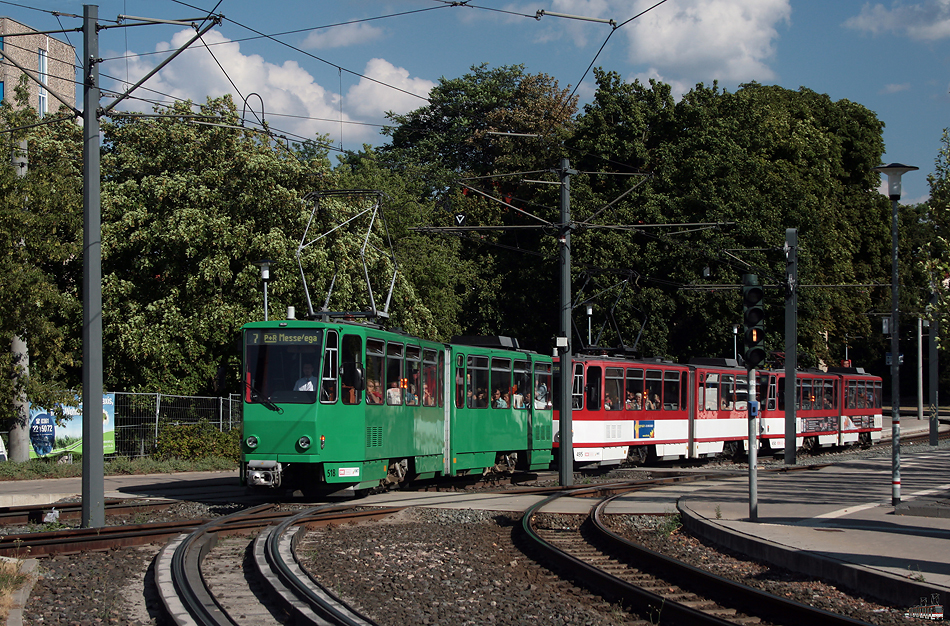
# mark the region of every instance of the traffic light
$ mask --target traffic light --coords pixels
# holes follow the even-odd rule
[[[756,367],[766,359],[766,350],[764,346],[764,289],[759,285],[758,276],[746,273],[743,277],[742,295],[743,305],[744,344],[743,357],[747,368],[751,369]]]

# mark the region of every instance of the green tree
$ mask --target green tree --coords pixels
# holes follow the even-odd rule
[[[301,204],[302,196],[321,185],[328,170],[327,160],[316,155],[306,163],[266,136],[242,128],[231,98],[210,99],[200,109],[203,124],[195,123],[191,103],[179,103],[155,117],[119,117],[103,126],[105,144],[102,163],[103,281],[106,386],[112,389],[192,394],[214,391],[222,370],[239,371],[239,329],[244,323],[263,318],[261,277],[254,263],[265,258],[273,262],[268,290],[270,311],[278,317],[290,303],[304,310],[294,253],[310,213]]]
[[[731,324],[740,322],[739,289],[683,290],[683,286],[713,284],[738,286],[742,273],[757,273],[766,284],[776,285],[783,280],[784,258],[781,252],[786,227],[799,227],[800,281],[805,284],[846,284],[884,282],[887,254],[887,202],[876,193],[876,176],[869,171],[883,153],[882,126],[871,111],[847,100],[837,101],[804,88],[794,91],[755,84],[743,85],[734,93],[700,84],[674,104],[668,86],[658,83],[623,83],[615,73],[597,71],[598,92],[578,119],[571,146],[587,155],[577,163],[581,170],[650,171],[651,180],[600,217],[599,224],[719,223],[716,229],[638,227],[633,233],[598,229],[574,240],[576,258],[598,259],[597,264],[633,269],[640,275],[638,291],[626,299],[621,321],[638,332],[639,323],[632,317],[650,317],[644,332],[644,351],[680,358],[731,353]],[[858,290],[814,288],[800,291],[800,351],[806,361],[842,359],[845,334],[868,336],[870,329],[866,312],[881,301],[883,293]],[[589,207],[601,207],[631,186],[627,178],[591,177]],[[782,350],[783,293],[768,289],[770,346]],[[577,219],[583,220],[583,207],[578,207]]]
[[[420,180],[419,199],[432,201],[419,216],[432,225],[452,226],[455,215],[465,215],[467,226],[535,226],[543,224],[522,212],[540,216],[549,224],[558,218],[557,190],[524,180],[541,176],[554,183],[558,179],[548,172],[556,168],[565,152],[564,142],[570,135],[577,101],[552,78],[543,74],[527,74],[521,65],[492,68],[482,64],[458,79],[442,79],[429,95],[429,104],[404,115],[389,115],[395,125],[385,131],[393,140],[379,150],[384,164],[399,175]],[[546,232],[523,230],[458,233],[459,241],[446,252],[458,253],[452,263],[458,270],[452,279],[457,300],[447,311],[464,311],[457,325],[466,334],[509,334],[521,338],[528,346],[549,350],[552,325],[557,319],[556,307],[537,307],[537,298],[556,275],[556,227]],[[419,258],[428,253],[425,246],[415,243]]]
[[[18,130],[39,121],[35,111],[29,108],[25,80],[15,90],[14,104],[5,99],[0,106],[0,126],[8,131],[2,135],[9,156],[25,141],[27,149],[28,173],[16,172],[9,161],[0,165],[0,238],[7,253],[0,255],[0,343],[8,348],[0,352],[0,421],[14,426],[10,420],[18,420],[20,429],[28,427],[14,409],[15,400],[23,394],[35,405],[47,407],[74,399],[71,390],[78,382],[79,348],[77,337],[81,310],[78,285],[81,274],[81,130],[67,115],[59,122]],[[26,342],[29,358],[29,378],[20,377],[26,371],[9,350],[14,335]],[[11,442],[11,458],[22,461],[29,457],[26,442],[20,438]]]
[[[936,302],[928,308],[928,318],[939,323],[943,333],[938,335],[941,348],[946,348],[947,323],[950,319],[950,129],[944,129],[941,139],[941,147],[935,160],[934,172],[928,175],[930,198],[926,204],[927,214],[926,222],[932,230],[932,239],[927,243],[922,263],[928,279],[928,286],[936,296]]]

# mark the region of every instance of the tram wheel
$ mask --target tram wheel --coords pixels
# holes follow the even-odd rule
[[[817,437],[805,437],[803,441],[803,445],[802,447],[803,451],[807,453],[812,454],[816,453],[818,448],[818,441]]]
[[[729,459],[733,459],[738,455],[739,451],[739,446],[738,441],[733,440],[723,442],[723,448],[721,454],[722,457]]]
[[[635,465],[641,465],[645,464],[649,456],[649,450],[647,446],[631,446],[628,451],[627,461]]]

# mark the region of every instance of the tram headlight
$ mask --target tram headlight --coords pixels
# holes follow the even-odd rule
[[[254,449],[259,446],[259,441],[258,437],[252,435],[245,438],[245,444],[249,449]]]
[[[299,438],[297,443],[300,448],[304,450],[308,449],[311,445],[311,439],[307,436],[303,436]]]

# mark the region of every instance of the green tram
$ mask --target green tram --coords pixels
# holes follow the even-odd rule
[[[288,320],[250,323],[244,326],[244,391],[241,481],[250,488],[282,488],[324,492],[359,492],[381,486],[434,477],[548,468],[552,461],[553,410],[551,400],[552,358],[519,349],[515,340],[503,337],[459,337],[450,344],[428,341],[367,324],[341,320],[321,321]]]

